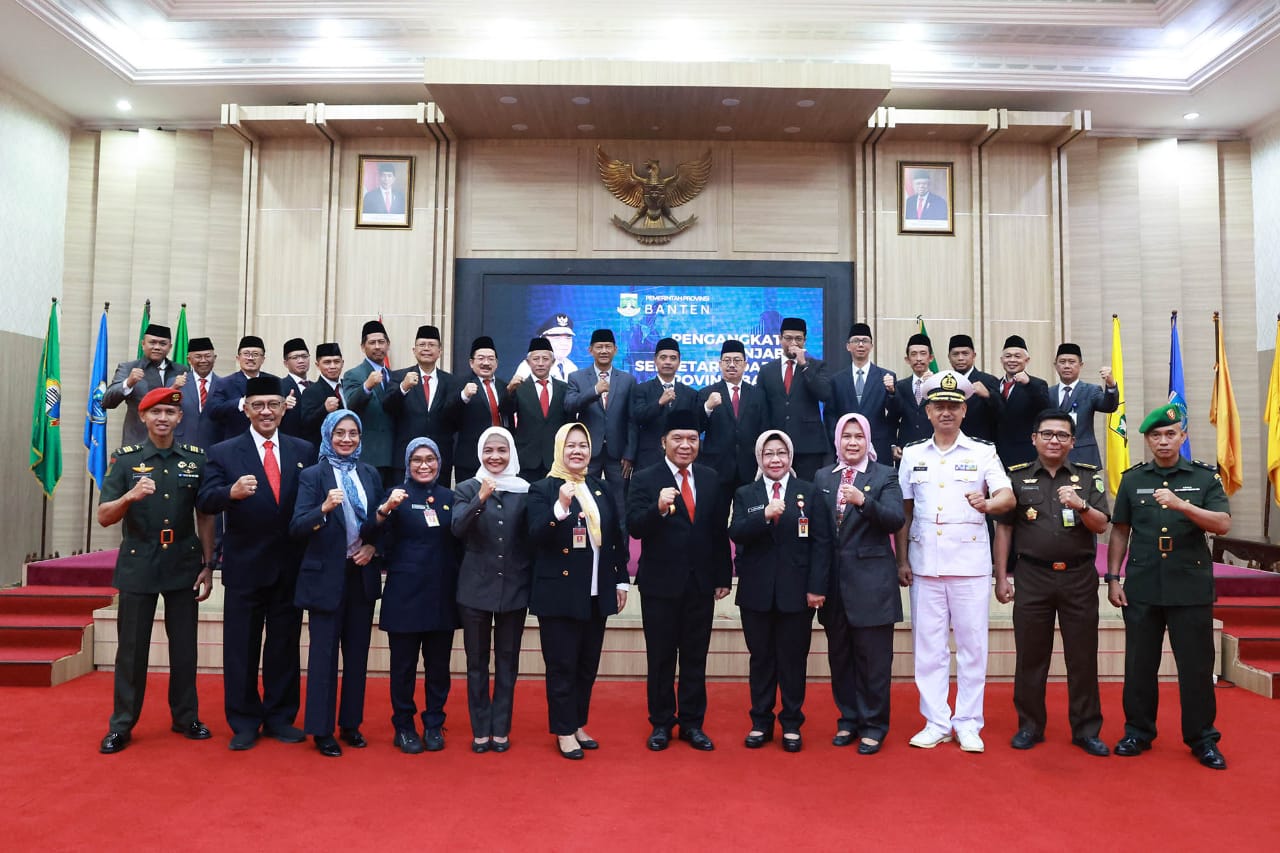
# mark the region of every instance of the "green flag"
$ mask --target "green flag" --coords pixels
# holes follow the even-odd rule
[[[40,482],[47,498],[51,499],[62,474],[62,452],[60,432],[60,369],[57,300],[53,299],[42,357],[37,377],[34,397],[30,460],[30,466],[36,479]]]
[[[918,331],[919,334],[928,335],[922,315],[917,315]],[[931,373],[938,373],[938,365],[935,357],[933,357],[930,362],[929,367]]]
[[[183,303],[180,312],[172,352],[170,357],[173,363],[183,365],[187,364],[189,338],[187,324],[185,303]]]
[[[137,353],[136,358],[141,359],[144,357],[143,344],[146,329],[150,324],[150,299],[145,302],[137,339]]]

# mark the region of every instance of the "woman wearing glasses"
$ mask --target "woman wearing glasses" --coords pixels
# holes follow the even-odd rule
[[[334,736],[339,649],[344,661],[340,710],[336,714],[341,739],[356,749],[368,745],[358,728],[362,724],[368,652],[375,601],[379,598],[381,561],[375,546],[377,531],[372,510],[382,487],[378,470],[360,461],[361,421],[354,412],[342,408],[329,414],[321,425],[320,461],[301,473],[290,535],[307,542],[297,581],[295,605],[307,610],[310,638],[304,733],[314,736],[316,748],[325,756],[338,758],[343,752]]]

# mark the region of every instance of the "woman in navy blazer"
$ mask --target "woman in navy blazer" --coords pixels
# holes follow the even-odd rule
[[[325,756],[338,757],[343,752],[333,734],[336,719],[342,739],[355,749],[368,745],[361,733],[368,654],[374,609],[381,587],[381,561],[375,547],[378,529],[370,509],[383,489],[377,469],[360,462],[361,421],[353,411],[340,409],[328,414],[321,427],[320,461],[300,473],[296,507],[289,528],[291,536],[307,540],[295,592],[295,605],[307,610],[310,642],[304,731],[314,737],[317,749]],[[335,714],[339,647],[344,662],[340,711]]]
[[[623,611],[630,581],[627,571],[628,552],[623,542],[620,519],[606,483],[586,474],[591,458],[591,440],[585,426],[576,422],[563,425],[556,434],[554,463],[547,477],[531,486],[527,502],[528,528],[534,552],[531,611],[538,616],[545,669],[550,732],[557,737],[561,756],[574,760],[583,759],[583,750],[599,748],[585,730],[593,685],[598,669],[607,616]]]
[[[859,412],[842,415],[836,426],[836,449],[839,462],[834,468],[824,467],[814,478],[833,517],[834,559],[826,603],[817,616],[826,629],[834,700],[840,715],[833,745],[848,746],[857,735],[859,755],[876,754],[888,730],[894,624],[904,619],[892,537],[906,522],[902,494],[894,469],[878,463],[869,420]]]
[[[455,604],[461,546],[451,530],[454,493],[438,482],[442,459],[438,446],[431,438],[417,437],[408,442],[404,458],[406,478],[402,485],[391,489],[374,513],[375,522],[384,529],[383,551],[387,574],[379,625],[387,633],[390,655],[390,689],[396,747],[409,754],[443,750],[444,707],[450,689],[450,659],[458,618]],[[422,716],[424,736],[420,739],[416,730],[414,693],[419,656],[424,664],[425,707]]]
[[[477,453],[483,467],[477,476],[456,484],[452,529],[465,543],[457,596],[467,663],[468,703],[473,734],[473,752],[508,751],[515,683],[518,675],[520,649],[529,599],[532,562],[526,523],[526,497],[530,484],[520,477],[520,461],[513,435],[502,427],[490,427],[480,434]],[[494,675],[491,699],[489,673],[491,644],[493,652]]]

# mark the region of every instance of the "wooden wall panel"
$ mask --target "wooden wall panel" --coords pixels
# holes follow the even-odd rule
[[[201,333],[210,337],[224,355],[216,370],[223,372],[230,369],[231,359],[245,311],[249,164],[249,153],[243,140],[231,130],[222,129],[212,132],[209,213],[208,255],[205,263],[207,284],[209,291]]]
[[[460,256],[466,251],[503,253],[507,256],[550,251],[575,252],[579,247],[579,218],[583,215],[579,195],[579,159],[583,154],[574,143],[547,142],[541,145],[519,146],[468,143],[460,166],[461,206],[459,221]]]
[[[140,128],[135,137],[135,155],[137,166],[137,179],[133,227],[132,290],[133,302],[140,304],[147,299],[151,300],[151,315],[158,322],[176,328],[179,307],[177,303],[170,304],[170,259],[175,205],[179,200],[175,190],[175,134]]]
[[[807,146],[797,152],[738,150],[733,153],[732,194],[733,251],[738,252],[780,252],[813,254],[816,261],[823,255],[836,255],[846,247],[850,231],[851,164],[845,158],[833,157],[828,146],[817,149]]]
[[[200,131],[177,131],[173,140],[175,169],[174,174],[172,227],[169,276],[170,299],[175,319],[181,304],[186,303],[189,329],[202,330],[206,327],[207,284],[210,231],[210,201],[213,159],[211,155],[213,133]],[[193,331],[192,336],[203,335],[203,331]]]
[[[1125,399],[1130,431],[1130,456],[1135,460],[1141,457],[1141,442],[1135,436],[1145,410],[1147,374],[1142,353],[1146,339],[1143,319],[1142,266],[1139,248],[1139,221],[1133,210],[1133,201],[1138,195],[1138,143],[1130,139],[1106,139],[1098,141],[1098,182],[1095,194],[1099,201],[1099,232],[1103,235],[1100,248],[1102,289],[1111,313],[1117,314],[1120,321],[1126,385]],[[1107,359],[1111,358],[1110,335],[1106,335]]]
[[[1170,316],[1172,310],[1185,308],[1182,303],[1181,246],[1177,139],[1141,140],[1137,143],[1136,192],[1130,196],[1108,196],[1107,203],[1137,216],[1140,269],[1140,285],[1143,298],[1143,333],[1148,345],[1127,359],[1141,359],[1144,364],[1144,405],[1140,411],[1145,412],[1167,397]],[[1157,344],[1163,334],[1164,346]]]
[[[40,546],[43,491],[29,468],[29,443],[33,384],[42,355],[43,339],[0,330],[0,357],[6,366],[0,377],[0,392],[16,411],[8,417],[10,423],[22,425],[9,452],[0,455],[0,476],[6,484],[5,512],[0,515],[0,553],[5,559],[0,566],[0,586],[19,582],[23,558],[29,553],[37,552]],[[64,473],[52,504],[55,511],[64,508],[65,520],[51,513],[48,551],[58,549],[60,541],[73,542],[78,537],[83,548],[83,513],[78,524],[72,524],[75,508],[84,506],[82,479],[71,463],[64,457]],[[64,397],[63,446],[78,439],[79,422],[66,414],[70,409]],[[64,376],[71,372],[64,364]]]
[[[1107,355],[1111,340],[1111,309],[1102,287],[1101,236],[1099,220],[1100,201],[1098,190],[1098,142],[1083,137],[1074,142],[1060,160],[1063,169],[1068,223],[1063,237],[1067,279],[1063,282],[1064,339],[1078,343],[1084,352],[1085,374],[1091,378],[1102,365],[1110,363]]]

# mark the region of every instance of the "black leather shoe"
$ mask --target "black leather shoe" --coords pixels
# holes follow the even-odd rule
[[[445,740],[441,728],[433,728],[425,730],[423,739],[426,751],[440,751],[444,749],[445,745]]]
[[[339,734],[341,740],[353,748],[361,749],[367,747],[367,741],[358,728],[341,728]]]
[[[1214,743],[1208,743],[1191,750],[1202,765],[1211,769],[1218,770],[1223,770],[1227,769],[1227,765],[1224,756]]]
[[[650,751],[663,751],[669,746],[671,734],[671,730],[667,727],[663,726],[655,726],[651,734],[647,740],[647,746]]]
[[[1151,749],[1151,743],[1143,740],[1131,735],[1126,735],[1117,744],[1114,751],[1116,755],[1126,757],[1136,756]]]
[[[251,749],[256,745],[258,738],[258,734],[257,730],[249,730],[244,732],[236,733],[231,739],[228,748],[232,751],[245,751]]]
[[[109,732],[102,740],[100,746],[100,753],[105,754],[114,754],[124,750],[131,740],[131,734],[127,732]]]
[[[198,719],[186,726],[174,723],[171,727],[171,731],[182,734],[185,738],[193,740],[203,740],[211,738],[211,731]]]
[[[764,744],[773,740],[773,731],[767,731],[759,734],[749,733],[744,739],[744,745],[750,749],[760,749]]]
[[[509,739],[505,741],[490,740],[490,748],[493,752],[500,753],[504,753],[511,748],[511,743]]]
[[[263,734],[276,740],[285,743],[300,743],[306,740],[306,735],[302,730],[290,725],[268,727],[263,727]]]
[[[559,746],[559,742],[557,739],[557,749],[562,757],[569,760],[582,760],[584,757],[583,749],[580,747],[567,751]]]
[[[327,757],[340,757],[342,754],[342,750],[336,739],[330,735],[324,736],[315,736],[315,743],[316,749],[323,755]]]
[[[872,755],[878,753],[881,749],[883,741],[879,741],[872,743],[868,743],[860,739],[857,748],[858,755]]]
[[[599,743],[590,737],[582,738],[575,736],[581,749],[586,750],[595,750],[599,749]]]
[[[1109,756],[1110,752],[1108,748],[1104,742],[1096,736],[1088,737],[1072,738],[1072,744],[1078,747],[1090,755],[1101,757]]]
[[[492,744],[489,739],[477,740],[473,738],[471,749],[473,753],[482,754],[490,751]]]
[[[715,749],[714,744],[701,728],[684,728],[682,725],[679,735],[680,740],[690,743],[693,748],[700,751],[712,751]]]
[[[1020,750],[1027,750],[1032,749],[1035,745],[1044,742],[1044,735],[1041,733],[1036,733],[1026,730],[1020,730],[1011,738],[1010,745],[1013,749]]]
[[[832,740],[833,746],[840,747],[845,747],[851,745],[854,740],[854,735],[850,732],[843,733],[838,731]]]
[[[425,750],[422,742],[415,731],[407,730],[398,730],[393,740],[393,745],[399,749],[402,753],[409,754],[420,754]]]
[[[797,753],[801,751],[802,747],[802,741],[797,732],[796,737],[790,737],[785,732],[782,739],[782,746],[784,751],[790,753]]]

